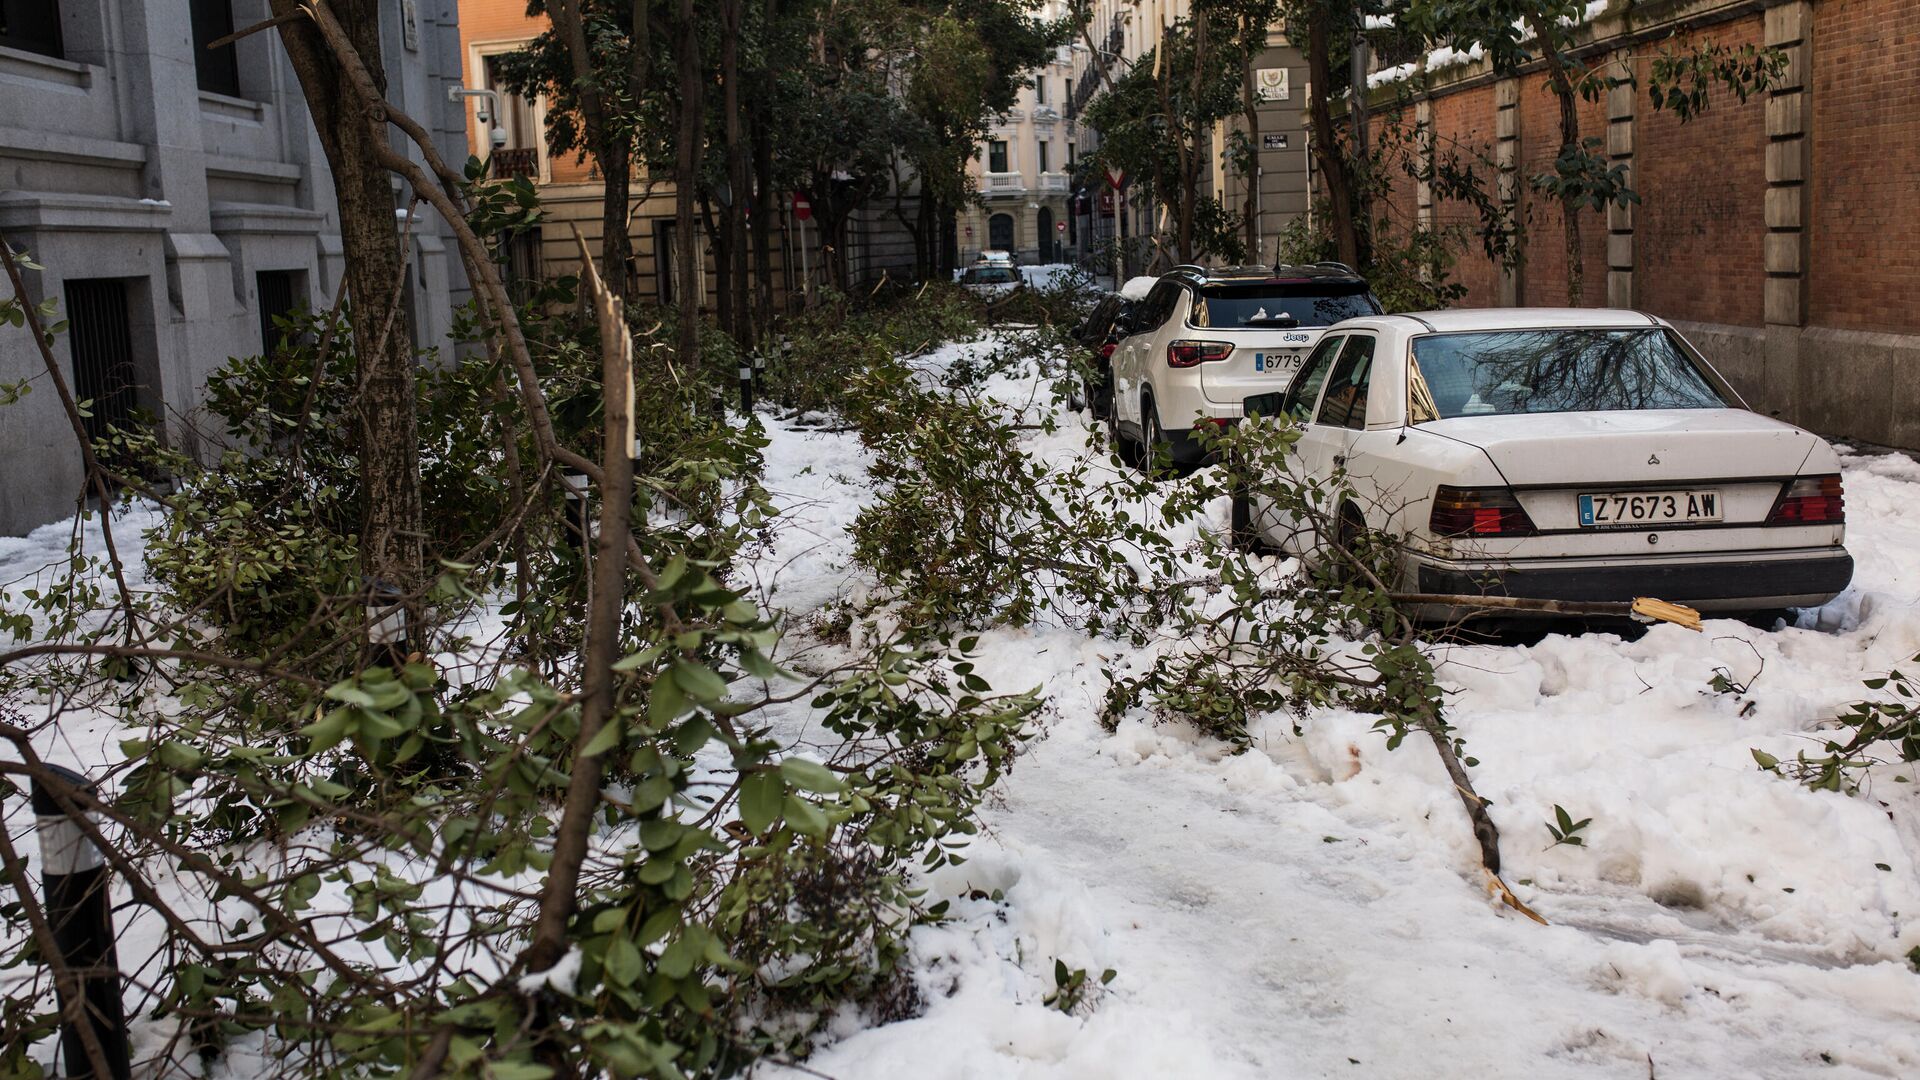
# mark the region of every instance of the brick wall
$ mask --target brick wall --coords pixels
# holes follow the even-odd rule
[[[1811,324],[1831,328],[1910,333],[1920,330],[1920,149],[1920,18],[1914,0],[1828,0],[1815,4],[1812,37],[1812,168],[1809,197],[1811,237],[1809,312]]]
[[[1491,86],[1481,85],[1436,99],[1431,103],[1436,159],[1451,154],[1460,168],[1471,167],[1490,192],[1494,184],[1494,98]],[[1479,235],[1482,224],[1475,206],[1463,201],[1436,198],[1433,212],[1434,228],[1457,233],[1463,248],[1452,279],[1468,288],[1462,306],[1493,306],[1496,302],[1496,267],[1485,255]]]
[[[1521,296],[1522,303],[1540,306],[1560,306],[1568,303],[1566,253],[1561,202],[1533,191],[1528,178],[1543,173],[1553,173],[1560,149],[1559,104],[1544,75],[1528,75],[1520,79],[1519,98],[1521,149],[1518,182],[1526,205],[1528,238]],[[1604,211],[1581,210],[1581,246],[1584,278],[1580,306],[1605,306],[1607,220]],[[1582,138],[1605,136],[1607,124],[1603,103],[1579,101],[1577,113]]]
[[[1635,72],[1643,88],[1635,101],[1633,185],[1644,200],[1634,210],[1636,281],[1640,306],[1669,318],[1755,327],[1763,323],[1765,150],[1767,143],[1764,96],[1743,103],[1722,89],[1713,90],[1707,111],[1683,124],[1669,111],[1654,111],[1645,90],[1653,60],[1642,50]],[[1761,43],[1762,20],[1758,15],[1682,36],[1665,46],[1680,50],[1716,44],[1734,48]]]

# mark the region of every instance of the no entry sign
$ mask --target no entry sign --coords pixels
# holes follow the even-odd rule
[[[811,217],[811,205],[809,196],[805,192],[795,191],[791,197],[792,212],[798,221],[808,221]]]

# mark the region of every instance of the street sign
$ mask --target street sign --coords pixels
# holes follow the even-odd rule
[[[812,215],[810,200],[806,194],[796,190],[791,197],[793,214],[798,221],[809,221]]]
[[[1066,232],[1066,224],[1064,221],[1056,222],[1056,231],[1062,233]]]
[[[1268,150],[1288,149],[1288,134],[1264,134],[1262,138],[1262,149]]]
[[[1098,198],[1098,210],[1101,215],[1111,215],[1114,211],[1114,192],[1110,190],[1102,190]]]
[[[1112,167],[1108,167],[1105,172],[1105,177],[1109,186],[1117,191],[1124,186],[1126,175],[1124,170]]]

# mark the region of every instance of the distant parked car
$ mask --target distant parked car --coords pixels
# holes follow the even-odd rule
[[[1111,412],[1112,378],[1109,362],[1122,337],[1133,303],[1119,293],[1109,293],[1102,297],[1072,332],[1073,339],[1083,347],[1091,374],[1084,388],[1085,398],[1094,420],[1105,420]]]
[[[1167,273],[1133,309],[1112,358],[1112,406],[1110,424],[1123,455],[1131,460],[1150,460],[1163,450],[1177,466],[1201,463],[1206,455],[1192,432],[1199,425],[1230,423],[1241,416],[1243,399],[1261,393],[1283,391],[1327,326],[1353,316],[1375,314],[1381,310],[1362,277],[1340,263],[1210,269],[1185,265]]]
[[[1666,322],[1637,312],[1578,309],[1451,311],[1350,319],[1328,329],[1285,394],[1251,398],[1248,413],[1301,427],[1291,466],[1322,482],[1341,474],[1350,491],[1322,509],[1332,528],[1349,535],[1365,527],[1405,537],[1398,586],[1416,592],[1605,602],[1655,596],[1706,611],[1748,613],[1825,604],[1849,585],[1853,563],[1844,542],[1844,498],[1837,454],[1817,435],[1750,411],[1705,359]],[[1233,500],[1236,534],[1315,559],[1325,548],[1313,523],[1291,520],[1257,496]],[[1456,612],[1423,608],[1422,617],[1450,617]]]
[[[962,271],[960,282],[963,288],[985,299],[998,299],[1020,287],[1024,282],[1017,269],[1010,264],[988,263],[978,263]]]

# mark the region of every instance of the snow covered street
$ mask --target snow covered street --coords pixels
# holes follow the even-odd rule
[[[1109,671],[1140,660],[1133,646],[1052,625],[983,634],[976,666],[998,692],[1041,688],[1039,729],[984,814],[989,833],[926,884],[952,917],[913,935],[920,1015],[878,1027],[853,1014],[832,1021],[833,1040],[800,1068],[758,1065],[752,1075],[843,1080],[1167,1077],[1855,1078],[1920,1077],[1920,787],[1912,766],[1875,768],[1859,796],[1817,791],[1757,768],[1754,749],[1784,760],[1823,752],[1825,720],[1871,692],[1862,683],[1920,654],[1920,464],[1900,455],[1844,455],[1853,588],[1795,626],[1769,631],[1712,619],[1702,634],[1663,624],[1630,641],[1608,633],[1548,636],[1534,645],[1443,646],[1437,656],[1474,779],[1502,833],[1505,879],[1550,925],[1541,926],[1490,900],[1460,801],[1423,738],[1389,751],[1371,716],[1332,710],[1256,722],[1253,749],[1238,754],[1185,726],[1131,715],[1110,732],[1098,721]],[[859,436],[814,416],[789,423],[767,411],[766,488],[783,511],[742,581],[802,628],[868,591],[847,531],[872,495]],[[95,710],[42,749],[50,758],[91,769],[119,757],[116,721]],[[19,586],[65,554],[72,521],[0,542],[0,579]],[[1058,413],[1059,429],[1023,431],[1027,448],[1051,463],[1091,454],[1086,419]],[[1039,376],[990,374],[982,391],[1031,422],[1053,405]],[[1070,1014],[1050,1006],[1057,963],[1087,972],[1087,1000]],[[917,360],[931,370],[992,353],[992,335]],[[1590,821],[1577,845],[1552,843],[1555,807]],[[222,1076],[261,1065],[251,1038],[229,1054]],[[139,508],[120,523],[124,545],[161,517]],[[801,701],[780,712],[783,735],[803,732],[809,717]],[[1226,525],[1224,499],[1206,520],[1174,525],[1179,536]],[[156,929],[147,922],[121,958],[139,964]],[[162,1025],[137,1021],[136,1042],[154,1050]],[[87,550],[99,549],[97,521],[83,533]],[[793,648],[824,647],[797,630]]]
[[[1853,589],[1797,626],[1770,632],[1712,619],[1703,635],[1664,625],[1629,643],[1613,635],[1550,636],[1536,645],[1449,647],[1441,669],[1476,780],[1502,830],[1506,880],[1552,924],[1544,928],[1486,901],[1472,837],[1430,746],[1413,740],[1390,754],[1368,716],[1319,712],[1296,738],[1285,717],[1256,728],[1257,749],[1237,756],[1183,727],[1130,718],[1111,734],[1096,721],[1106,666],[1123,660],[1127,646],[1056,628],[993,632],[982,640],[979,670],[999,689],[1045,688],[1044,732],[1018,763],[988,819],[993,836],[932,884],[957,917],[916,939],[926,1008],[921,1018],[848,1034],[807,1065],[832,1077],[1366,1076],[1639,1077],[1913,1076],[1920,1073],[1920,981],[1905,955],[1920,944],[1920,814],[1909,769],[1878,769],[1860,797],[1813,791],[1757,768],[1750,751],[1819,753],[1821,720],[1868,693],[1860,683],[1920,653],[1920,466],[1901,456],[1848,457],[1849,546],[1859,563]],[[857,582],[843,530],[865,493],[856,436],[773,429],[768,486],[791,512],[764,568],[777,566],[770,603],[804,613]],[[1056,962],[1117,977],[1074,1017],[1045,1006]],[[1043,456],[1084,454],[1085,421],[1069,418],[1060,433],[1031,436]],[[1591,822],[1583,846],[1548,846],[1555,805]],[[999,385],[995,397],[1026,399],[1019,385]],[[942,350],[948,360],[986,344]]]

